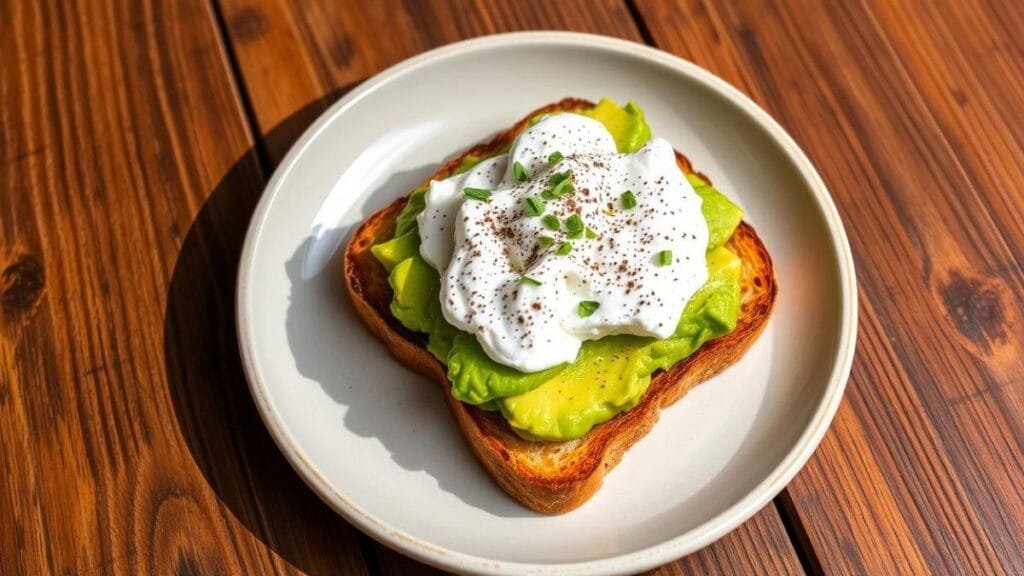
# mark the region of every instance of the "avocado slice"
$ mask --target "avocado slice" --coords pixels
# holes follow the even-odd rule
[[[524,394],[498,399],[498,406],[512,427],[523,437],[536,440],[566,440],[583,436],[594,426],[637,404],[650,384],[651,376],[656,370],[667,368],[691,354],[707,341],[733,331],[739,313],[741,260],[724,246],[709,254],[709,280],[689,301],[673,335],[664,340],[624,335],[606,337],[599,340],[585,342],[575,362],[541,385]]]
[[[582,115],[590,117],[604,124],[615,141],[619,153],[628,153],[636,151],[648,142],[651,136],[651,130],[640,107],[631,101],[624,106],[619,105],[609,98],[602,98],[593,109],[579,111]]]

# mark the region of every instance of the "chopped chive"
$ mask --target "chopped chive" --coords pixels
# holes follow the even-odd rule
[[[552,165],[556,164],[561,161],[564,157],[561,152],[556,151],[549,155],[548,160],[548,164]]]
[[[542,284],[542,282],[533,278],[523,275],[519,281],[520,283],[534,286],[538,286]]]
[[[493,193],[490,190],[478,188],[466,187],[463,191],[465,196],[468,198],[481,201],[488,201]]]
[[[586,227],[585,231],[585,235],[587,239],[593,239],[597,238],[597,234],[592,228],[588,227]]]
[[[541,220],[544,226],[551,230],[555,231],[559,230],[561,224],[558,218],[551,214],[549,214],[544,216]]]
[[[667,266],[673,263],[673,255],[671,250],[664,250],[657,253],[655,258],[657,266]]]
[[[569,178],[571,174],[570,171],[565,171],[556,173],[550,175],[548,179],[548,183],[552,185],[556,185],[561,182]]]
[[[551,190],[551,195],[555,198],[559,198],[572,191],[573,191],[573,186],[572,181],[568,178],[559,181]]]
[[[531,177],[530,173],[520,162],[516,161],[513,166],[515,176],[518,181],[523,182],[528,181]]]
[[[551,187],[543,192],[542,196],[548,197],[548,199],[558,198],[573,190],[573,186],[571,180],[571,171],[563,171],[551,175],[548,179],[548,183]]]
[[[556,198],[552,192],[552,189],[547,188],[542,191],[540,195],[542,199],[547,200],[553,200]]]
[[[542,215],[545,209],[545,201],[538,197],[532,196],[524,199],[524,210],[527,215],[536,217]]]
[[[540,236],[538,239],[538,243],[542,248],[546,248],[551,245],[554,241],[553,237],[545,236]]]
[[[631,209],[637,206],[637,201],[635,195],[630,191],[625,191],[621,196],[621,202],[624,209]]]
[[[558,246],[555,252],[556,255],[563,256],[567,255],[571,252],[572,248],[571,243],[564,241]]]
[[[579,303],[578,308],[578,313],[580,317],[585,318],[590,316],[600,307],[600,303],[596,301],[590,301],[584,300]]]
[[[570,239],[574,239],[582,237],[585,227],[579,214],[574,214],[565,220],[564,224]]]

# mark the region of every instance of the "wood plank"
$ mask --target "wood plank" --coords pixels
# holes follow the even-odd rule
[[[750,520],[711,545],[700,551],[646,573],[649,576],[696,576],[754,574],[793,575],[805,573],[791,541],[782,524],[778,511],[774,505],[768,505]]]
[[[328,105],[357,83],[391,65],[425,50],[458,40],[491,33],[540,28],[552,28],[599,33],[640,40],[627,7],[619,0],[546,2],[542,0],[487,2],[464,2],[456,0],[427,0],[414,2],[386,1],[345,3],[322,0],[299,2],[291,0],[220,0],[229,36],[241,70],[242,82],[251,99],[257,126],[273,163],[280,159],[299,134],[278,131],[270,138],[271,130],[300,110],[306,110],[307,122],[292,122],[304,128]],[[320,101],[320,106],[307,106]]]
[[[774,506],[768,506],[753,518],[705,549],[677,561],[646,572],[643,576],[697,576],[747,574],[795,575],[804,573]],[[376,546],[376,560],[381,574],[387,576],[403,576],[409,574],[440,575],[449,573],[425,566],[382,546]]]
[[[807,151],[829,185],[843,215],[858,264],[862,312],[858,352],[847,400],[819,451],[789,488],[793,514],[815,555],[829,571],[844,573],[1021,573],[1019,536],[1024,528],[1024,469],[1021,465],[1024,399],[1020,368],[1024,331],[1019,303],[1024,300],[1019,259],[1006,242],[1016,243],[1015,217],[1022,179],[1007,164],[1015,155],[1017,133],[996,128],[989,117],[970,138],[988,140],[995,159],[950,143],[962,137],[968,119],[937,108],[938,88],[921,85],[938,60],[959,61],[948,40],[955,35],[961,53],[986,53],[986,43],[960,28],[948,37],[909,15],[909,3],[878,3],[886,12],[847,3],[826,6],[799,2],[715,4],[692,1],[659,2],[640,0],[639,7],[657,45],[698,62],[735,83],[775,115]],[[1021,79],[1016,75],[1003,90],[991,76],[985,84],[960,86],[967,98],[994,102],[1009,102]],[[712,47],[695,48],[699,37],[710,38]],[[1015,73],[1004,56],[1003,74]]]
[[[1019,105],[1024,99],[1024,44],[1021,40],[1024,29],[1024,13],[1017,2],[975,2],[942,4],[880,2],[873,0],[869,4],[877,23],[885,32],[913,88],[932,114],[960,163],[959,167],[976,187],[990,214],[1017,256],[1018,263],[1024,261],[1024,198],[1020,191],[1024,176],[1024,118]]]
[[[307,570],[365,574],[355,531],[325,511],[291,471],[259,423],[239,368],[231,310],[236,255],[247,218],[264,182],[209,5],[203,0],[136,2],[109,0],[72,3],[51,0],[0,5],[0,269],[0,544],[0,574],[284,574]],[[311,553],[329,546],[338,552],[326,561]],[[301,530],[310,515],[317,521],[317,532]]]
[[[617,0],[548,2],[543,0],[470,3],[438,0],[419,2],[384,1],[345,5],[325,0],[298,3],[287,0],[220,0],[228,32],[256,118],[256,124],[271,163],[277,163],[300,133],[323,109],[359,81],[407,57],[439,45],[483,34],[526,29],[562,29],[598,33],[642,41],[626,4]],[[802,573],[801,567],[775,508],[770,505],[742,528],[709,548],[663,569],[664,574],[715,573]],[[384,574],[404,574],[426,568],[377,544],[376,560]]]

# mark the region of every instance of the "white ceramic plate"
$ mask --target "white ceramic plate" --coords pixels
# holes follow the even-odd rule
[[[423,561],[455,571],[487,573],[587,574],[634,572],[664,563],[709,544],[754,514],[785,486],[815,449],[839,404],[852,361],[856,328],[855,278],[847,238],[825,186],[797,145],[769,116],[734,88],[691,63],[637,44],[601,37],[564,33],[522,33],[481,38],[440,48],[406,61],[370,79],[332,106],[299,140],[273,175],[253,218],[241,259],[237,304],[239,341],[252,392],[268,428],[295,468],[328,504],[375,539]],[[342,284],[337,247],[362,219],[410,190],[444,160],[499,131],[534,108],[567,96],[638,101],[656,134],[669,139],[726,194],[741,204],[775,260],[780,287],[776,309],[763,335],[740,362],[665,410],[651,433],[630,450],[589,503],[566,515],[549,518],[529,511],[505,495],[473,459],[435,385],[401,367],[369,333],[351,307]]]

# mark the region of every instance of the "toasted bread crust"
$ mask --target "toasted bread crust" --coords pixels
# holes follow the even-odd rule
[[[370,252],[370,247],[393,237],[396,218],[406,203],[404,197],[369,217],[357,230],[343,256],[345,279],[353,304],[371,331],[386,344],[391,353],[406,366],[440,384],[446,400],[474,454],[507,493],[531,509],[548,514],[564,513],[581,505],[599,488],[606,473],[618,463],[624,452],[650,430],[658,418],[660,409],[677,401],[694,386],[718,373],[741,358],[763,329],[775,302],[777,290],[772,261],[751,225],[743,221],[727,244],[743,260],[741,311],[735,331],[706,343],[689,357],[652,377],[650,387],[638,405],[595,427],[580,439],[557,443],[528,441],[518,436],[499,413],[482,410],[453,398],[445,366],[425,349],[425,335],[406,330],[390,313],[391,292],[386,272]],[[488,155],[500,149],[537,114],[561,110],[573,110],[594,105],[586,100],[568,98],[536,110],[486,144],[477,145],[449,161],[422,184],[451,175],[466,155]],[[694,172],[688,160],[677,151],[677,160],[683,172]]]

